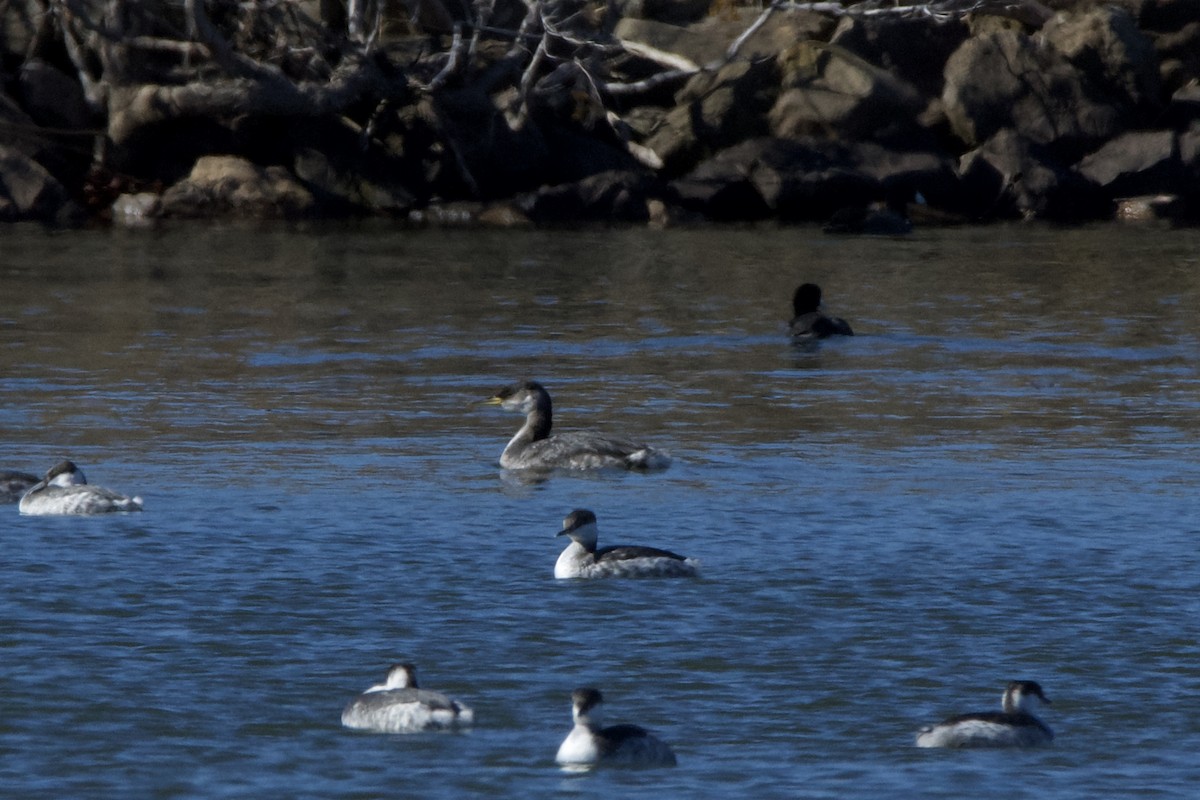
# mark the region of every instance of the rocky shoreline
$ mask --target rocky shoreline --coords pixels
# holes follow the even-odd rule
[[[234,3],[188,3],[186,13],[154,5],[88,2],[49,5],[30,0],[4,6],[0,42],[0,221],[34,220],[57,225],[142,224],[169,218],[297,219],[384,216],[417,224],[513,226],[591,221],[662,225],[770,220],[823,223],[832,231],[898,233],[915,224],[983,223],[1008,219],[1200,222],[1200,4],[1190,0],[1087,2],[782,3],[748,8],[723,0],[644,0],[453,5],[424,0],[412,16],[377,15],[366,33],[356,3],[295,1],[252,12]]]

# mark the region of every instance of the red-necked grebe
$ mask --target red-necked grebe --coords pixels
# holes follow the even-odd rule
[[[630,469],[661,469],[670,465],[670,457],[665,453],[637,441],[582,432],[570,432],[551,435],[552,419],[552,403],[549,393],[537,382],[525,381],[500,390],[486,402],[526,415],[525,423],[509,442],[500,456],[500,466],[509,469],[550,469],[559,468],[583,470],[616,467]]]

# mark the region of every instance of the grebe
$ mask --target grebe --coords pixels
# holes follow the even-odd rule
[[[556,536],[569,536],[572,542],[560,555],[555,565],[554,575],[556,579],[622,577],[690,577],[698,574],[698,561],[668,551],[650,547],[636,546],[615,546],[597,549],[597,522],[594,513],[585,509],[576,509],[563,519],[563,529]]]
[[[1040,703],[1051,704],[1039,684],[1032,681],[1011,681],[1002,696],[1002,711],[972,713],[953,717],[939,724],[924,728],[917,734],[916,743],[918,747],[1027,747],[1048,744],[1054,739],[1052,730],[1031,712]]]
[[[401,662],[390,667],[385,683],[371,686],[344,708],[341,718],[343,726],[354,729],[391,733],[408,733],[429,729],[468,726],[473,723],[473,711],[458,701],[438,692],[418,688],[414,665]]]
[[[517,411],[526,415],[525,423],[509,442],[500,457],[500,466],[509,469],[540,469],[563,468],[582,470],[612,467],[631,469],[663,469],[671,463],[667,454],[632,440],[605,437],[590,433],[572,432],[551,436],[552,418],[552,403],[549,393],[537,382],[525,381],[499,390],[487,403],[501,406],[505,410]]]
[[[49,470],[44,478],[28,490],[19,502],[19,512],[28,515],[89,515],[114,512],[131,512],[144,510],[141,497],[129,497],[105,488],[88,484],[82,471],[72,461],[63,461]]]
[[[853,331],[847,322],[840,318],[827,315],[820,310],[822,292],[818,285],[806,282],[796,289],[793,299],[793,317],[790,323],[790,332],[793,337],[800,339],[820,339],[835,335],[853,336]]]
[[[40,480],[37,476],[27,473],[15,471],[0,471],[0,504],[16,503],[28,490]]]
[[[599,764],[643,767],[676,766],[676,758],[669,746],[640,726],[624,724],[601,728],[592,713],[603,700],[601,692],[594,688],[578,688],[572,692],[572,710],[574,727],[559,747],[555,760],[565,768],[583,769]]]

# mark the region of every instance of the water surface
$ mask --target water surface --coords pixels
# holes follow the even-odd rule
[[[831,239],[810,228],[559,232],[409,231],[371,225],[350,229],[192,227],[55,234],[14,226],[0,236],[0,468],[41,472],[63,456],[76,460],[94,483],[143,495],[146,513],[109,518],[28,518],[2,507],[0,794],[16,797],[379,797],[550,796],[960,797],[1002,786],[1009,797],[1190,796],[1199,782],[1200,610],[1200,232],[1102,227],[1066,231],[1025,227],[924,231],[906,239]],[[541,380],[554,395],[557,427],[633,434],[672,452],[676,463],[662,474],[605,474],[524,482],[495,465],[520,420],[480,401],[524,376]],[[423,685],[452,693],[475,707],[478,724],[466,735],[374,736],[341,729],[340,708],[400,658],[416,662]],[[994,708],[1010,678],[1038,679],[1051,697],[1055,746],[1028,752],[929,752],[911,746],[915,729],[953,713]],[[606,721],[649,725],[677,749],[678,769],[563,775],[552,758],[569,726],[569,691],[590,683],[606,691]],[[705,577],[692,581],[554,582],[560,519],[576,506],[595,510],[604,542],[655,544],[701,559]],[[785,337],[791,290],[804,279],[822,284],[828,309],[850,320],[859,336],[801,349]]]

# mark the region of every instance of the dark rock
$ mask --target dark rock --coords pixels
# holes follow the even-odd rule
[[[553,165],[550,150],[541,132],[543,124],[511,124],[498,102],[476,87],[443,93],[438,99],[437,119],[444,132],[458,146],[450,162],[454,167],[460,184],[455,187],[449,174],[443,174],[437,187],[445,197],[492,200],[531,190],[551,180],[549,171]],[[540,111],[547,119],[547,125],[557,122],[556,111],[545,109]]]
[[[1107,218],[1111,212],[1111,201],[1090,181],[1064,165],[1045,147],[1031,143],[1012,130],[1005,130],[998,133],[982,146],[961,157],[959,171],[965,197],[970,199],[970,205],[964,205],[965,212],[979,219],[1013,218],[1033,218],[1069,222]]]
[[[928,19],[891,17],[843,17],[829,43],[854,53],[893,76],[912,86],[924,97],[941,95],[944,82],[943,68],[946,61],[967,37],[969,31],[962,20],[952,20],[942,24],[931,24]]]
[[[1081,160],[1076,168],[1081,175],[1103,189],[1111,198],[1174,193],[1181,189],[1182,168],[1175,133],[1171,131],[1130,132],[1115,138]]]
[[[1176,129],[1185,129],[1200,121],[1200,83],[1192,83],[1175,91],[1172,95],[1162,122]]]
[[[1164,92],[1169,95],[1191,84],[1200,77],[1200,21],[1193,21],[1177,31],[1156,35],[1153,40],[1160,64],[1160,76]]]
[[[778,74],[773,61],[733,61],[714,73],[702,73],[694,77],[679,93],[679,105],[666,115],[662,125],[644,144],[661,159],[666,175],[678,175],[690,169],[706,155],[745,139],[765,134],[767,130],[765,115],[775,101],[778,91]]]
[[[8,222],[26,220],[34,220],[48,222],[61,222],[70,211],[71,202],[63,186],[46,169],[23,153],[5,145],[0,145],[0,221]]]
[[[1095,146],[1121,131],[1123,123],[1119,110],[1110,103],[1097,99],[1081,74],[1052,46],[1017,33],[1005,31],[969,39],[950,57],[945,68],[946,83],[943,98],[946,115],[956,135],[966,144],[976,146],[1008,128],[1030,142],[1072,155]]]
[[[673,24],[684,24],[698,21],[707,15],[711,0],[627,0],[621,10],[625,18],[635,17]]]
[[[782,90],[769,115],[771,134],[781,138],[797,138],[809,136],[831,136],[853,140],[888,138],[916,128],[916,117],[926,108],[927,100],[912,86],[845,49],[813,42],[804,42],[780,54],[779,61],[782,74]]]
[[[438,203],[419,209],[414,209],[408,214],[407,221],[414,225],[447,228],[476,228],[481,227],[504,228],[517,228],[529,226],[531,222],[520,210],[508,203],[488,204],[466,201]]]
[[[306,183],[310,189],[322,197],[323,203],[334,208],[341,206],[361,212],[371,212],[393,215],[404,215],[414,206],[415,198],[404,187],[392,181],[380,180],[354,165],[339,163],[339,151],[324,151],[314,148],[306,148],[296,151],[293,169],[297,177]]]
[[[614,171],[591,176],[573,183],[544,187],[519,200],[517,206],[529,218],[538,223],[551,223],[581,220],[615,222],[646,223],[650,218],[648,203],[651,198],[661,199],[665,189],[654,177],[645,172],[627,171]]]
[[[75,130],[90,127],[93,121],[93,114],[85,99],[83,91],[77,80],[40,59],[34,58],[22,64],[17,81],[17,95],[23,107],[37,124],[45,127]]]
[[[1138,29],[1133,18],[1127,11],[1111,7],[1103,7],[1078,15],[1060,15],[1049,22],[1038,36],[1064,55],[1088,81],[1092,90],[1118,108],[1127,125],[1136,126],[1153,117],[1160,109],[1161,88],[1158,57],[1151,40]]]
[[[1196,123],[1188,130],[1180,134],[1178,138],[1178,149],[1182,172],[1181,181],[1184,187],[1185,194],[1194,199],[1200,200],[1200,123]]]
[[[1119,0],[1120,5],[1128,8],[1142,28],[1155,31],[1171,31],[1178,30],[1198,18],[1195,0]]]
[[[772,211],[752,180],[752,174],[757,166],[762,147],[769,147],[772,140],[755,140],[743,143],[720,153],[702,163],[686,176],[671,183],[671,188],[680,206],[689,211],[699,213],[710,219],[722,221],[750,221],[768,218]]]
[[[863,142],[850,145],[850,156],[856,170],[878,182],[879,190],[876,199],[886,202],[894,208],[899,203],[916,203],[950,211],[957,211],[963,202],[962,191],[955,162],[942,152],[931,150],[901,150],[888,148],[874,142]]]
[[[588,177],[610,172],[637,171],[641,166],[624,145],[617,141],[610,131],[601,136],[573,125],[552,125],[542,130],[548,159],[544,183],[551,185],[580,181]]]
[[[38,4],[27,2],[5,2],[0,7],[0,66],[6,67],[11,63],[35,51],[34,45],[37,38],[41,20],[47,11]]]
[[[188,177],[167,189],[162,198],[162,215],[170,217],[216,217],[230,214],[259,219],[294,218],[313,215],[317,210],[313,196],[298,180],[281,167],[275,166],[263,168],[237,156],[207,156],[198,160]]]

